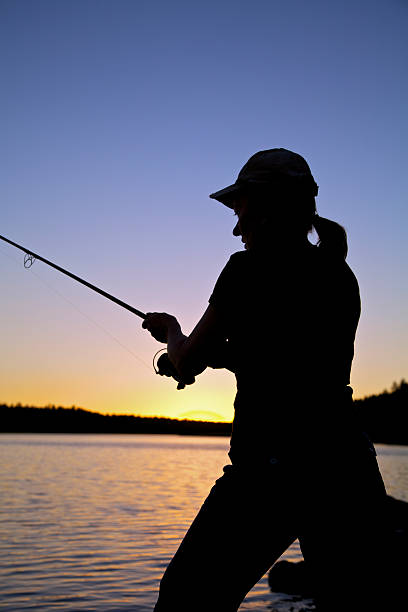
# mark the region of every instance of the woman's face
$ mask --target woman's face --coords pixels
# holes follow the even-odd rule
[[[254,207],[250,206],[248,197],[244,195],[237,197],[233,204],[233,208],[238,220],[233,230],[233,236],[241,236],[241,239],[245,246],[245,249],[252,249],[257,239],[258,230],[262,224],[262,221],[259,217],[259,215],[254,214]]]
[[[247,195],[243,194],[237,196],[233,203],[233,208],[238,219],[233,231],[233,236],[240,236],[246,250],[250,249],[268,246],[268,248],[291,244],[292,246],[306,243],[309,244],[307,237],[308,229],[301,217],[296,218],[296,202],[281,200],[277,197],[273,200],[273,194],[267,208],[271,209],[273,204],[274,215],[266,214],[264,205]],[[289,227],[290,233],[284,231]],[[289,211],[293,211],[291,217]]]

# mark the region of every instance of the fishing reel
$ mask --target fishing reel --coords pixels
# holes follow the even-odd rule
[[[192,384],[195,380],[185,382],[181,379],[178,372],[170,360],[166,351],[166,349],[161,349],[154,355],[153,360],[153,367],[156,373],[157,374],[163,376],[170,377],[178,382],[177,389],[180,390],[185,388],[186,384]],[[156,357],[161,353],[160,358],[159,356],[156,362]]]

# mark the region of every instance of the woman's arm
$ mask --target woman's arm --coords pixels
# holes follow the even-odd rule
[[[166,313],[148,313],[142,325],[144,328],[148,329],[155,339],[167,344],[168,356],[183,380],[187,380],[202,372],[216,357],[217,348],[226,342],[219,317],[214,307],[210,304],[189,336],[184,335],[176,318]]]

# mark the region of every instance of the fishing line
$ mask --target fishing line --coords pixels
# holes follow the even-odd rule
[[[92,323],[102,331],[126,351],[151,371],[151,367],[142,359],[129,348],[125,345],[115,336],[90,316],[84,312],[74,303],[53,286],[46,281],[33,270],[31,268],[36,258],[34,258],[32,254],[26,253],[24,257],[24,268],[29,270],[29,272],[33,275],[45,286],[68,304],[90,322]],[[18,265],[20,265],[19,261],[13,256],[1,249],[0,250],[1,253],[13,261]]]

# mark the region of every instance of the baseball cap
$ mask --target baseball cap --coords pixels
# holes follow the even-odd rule
[[[300,155],[283,148],[275,148],[257,152],[250,158],[240,171],[235,183],[209,195],[209,197],[217,200],[229,207],[233,207],[234,196],[246,186],[254,185],[267,187],[275,185],[281,188],[285,188],[309,193],[313,196],[317,196],[318,188],[306,160]]]

